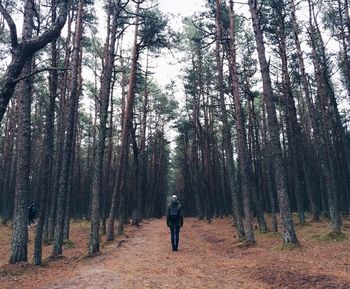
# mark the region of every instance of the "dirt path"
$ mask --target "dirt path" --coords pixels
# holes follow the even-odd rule
[[[344,229],[347,239],[340,242],[318,240],[320,236],[329,231],[327,220],[319,223],[310,223],[302,227],[297,226],[298,236],[303,246],[291,250],[281,249],[281,235],[274,233],[263,234],[256,231],[257,244],[252,247],[241,247],[234,235],[234,229],[229,218],[215,219],[211,224],[195,219],[185,218],[185,227],[181,230],[179,252],[171,251],[170,235],[163,219],[155,219],[145,222],[139,227],[127,227],[125,239],[102,247],[102,254],[93,258],[84,257],[87,251],[86,244],[89,232],[89,223],[77,223],[72,226],[72,239],[76,246],[64,250],[64,258],[54,261],[50,260],[46,266],[37,266],[26,264],[9,267],[9,273],[4,272],[5,265],[0,273],[0,288],[63,289],[140,289],[155,288],[170,289],[176,288],[203,289],[233,289],[286,288],[291,289],[328,288],[350,289],[350,218],[344,219]],[[46,246],[45,251],[47,256],[51,246]]]
[[[164,220],[155,220],[138,228],[134,236],[121,244],[120,248],[108,250],[110,255],[95,258],[92,262],[74,271],[74,276],[61,281],[57,281],[42,288],[52,289],[99,288],[97,289],[122,288],[199,288],[258,288],[235,274],[233,265],[229,262],[230,256],[225,260],[222,255],[209,245],[207,235],[199,231],[199,227],[194,220],[187,222],[181,233],[179,251],[175,252],[171,251],[171,247],[169,239],[169,232],[164,224]]]

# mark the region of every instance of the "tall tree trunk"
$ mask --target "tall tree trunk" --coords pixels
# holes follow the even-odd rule
[[[49,104],[46,110],[46,119],[42,161],[44,166],[42,177],[41,195],[40,202],[40,210],[36,230],[34,250],[34,258],[33,263],[39,266],[42,262],[42,247],[43,231],[47,209],[48,201],[48,195],[53,196],[50,193],[52,181],[53,155],[54,143],[54,130],[55,104],[57,96],[57,82],[58,74],[56,70],[50,71],[49,80]],[[56,39],[51,44],[51,66],[56,68],[57,64],[58,53]],[[52,0],[51,14],[52,22],[56,21],[56,0]]]
[[[2,202],[2,219],[1,224],[5,226],[11,218],[11,206],[13,195],[11,189],[11,173],[13,170],[13,161],[16,157],[15,156],[15,149],[16,125],[15,121],[16,115],[17,106],[15,103],[8,111],[5,132],[3,148],[1,174],[2,181],[1,186],[2,194],[1,192]]]
[[[54,240],[54,235],[56,216],[57,202],[57,198],[59,187],[59,183],[62,165],[63,153],[64,141],[65,135],[67,108],[67,96],[70,86],[65,84],[72,82],[70,80],[70,71],[65,71],[61,80],[60,84],[63,88],[59,96],[58,122],[57,127],[57,133],[56,150],[53,172],[53,181],[52,194],[49,207],[48,228],[48,240]],[[64,67],[68,67],[70,64],[71,52],[72,30],[72,26],[74,15],[74,11],[68,14],[67,33],[67,39],[65,53]]]
[[[73,143],[72,153],[69,170],[67,183],[68,181],[67,189],[65,205],[64,213],[63,228],[63,240],[69,240],[70,225],[70,221],[71,209],[72,205],[71,205],[73,197],[72,195],[73,191],[73,182],[75,170],[75,147],[76,129],[73,138]]]
[[[223,78],[223,72],[221,55],[221,46],[220,44],[222,36],[221,19],[221,0],[216,0],[216,47],[215,51],[217,70],[217,76],[220,106],[221,106],[221,115],[223,127],[222,130],[224,146],[227,158],[227,164],[228,186],[232,194],[233,210],[236,226],[237,231],[240,239],[243,239],[245,235],[244,228],[240,211],[239,206],[239,200],[237,192],[233,187],[234,171],[234,166],[233,149],[231,133],[230,128],[228,122],[228,118],[225,104]]]
[[[268,231],[268,230],[264,214],[266,205],[268,202],[268,194],[264,188],[263,178],[262,163],[262,157],[261,146],[259,143],[259,122],[256,115],[254,105],[254,96],[250,95],[250,99],[248,104],[251,124],[252,150],[252,158],[251,160],[254,167],[252,170],[255,175],[255,193],[253,187],[253,200],[256,211],[257,216],[259,225],[259,229],[262,233]]]
[[[305,224],[304,205],[305,201],[303,195],[303,191],[302,184],[305,178],[304,169],[302,162],[304,151],[302,150],[303,142],[301,135],[301,129],[298,122],[296,108],[292,90],[292,86],[288,69],[286,43],[285,20],[285,16],[279,13],[279,26],[276,33],[278,40],[279,53],[281,58],[282,70],[283,93],[285,102],[285,107],[286,129],[288,141],[288,163],[290,166],[290,172],[292,176],[292,191],[294,191],[300,223],[301,224]]]
[[[105,148],[106,130],[111,82],[113,67],[115,46],[117,27],[117,21],[120,10],[119,3],[120,5],[120,0],[116,1],[110,1],[108,14],[108,19],[112,18],[111,22],[108,23],[107,37],[105,42],[104,53],[104,65],[102,75],[100,93],[100,114],[99,135],[98,139],[94,174],[92,195],[91,214],[91,229],[89,247],[89,254],[95,254],[99,252],[99,242],[100,210],[100,199],[103,186],[102,182],[103,178],[103,165]]]
[[[305,145],[308,150],[309,160],[312,155],[314,150],[318,151],[315,144],[321,144],[318,139],[320,136],[319,127],[317,123],[316,117],[316,113],[314,105],[311,99],[311,95],[308,82],[303,55],[299,38],[299,34],[296,16],[296,12],[294,0],[291,0],[291,8],[292,18],[293,32],[294,40],[297,52],[300,75],[301,75],[302,85],[304,95],[306,102],[309,118],[313,132],[313,136],[308,134],[305,135],[307,139]],[[313,212],[314,212],[314,219],[318,219],[317,211],[318,211],[314,194],[310,194],[310,200]],[[310,167],[310,164],[305,164],[309,167]],[[308,148],[311,144],[312,148]],[[315,162],[317,160],[314,158]],[[305,177],[308,179],[308,176]],[[307,187],[310,189],[310,186]]]
[[[278,231],[277,216],[276,217],[277,209],[277,205],[275,201],[275,189],[276,191],[273,173],[271,155],[269,149],[268,151],[269,143],[267,129],[266,113],[265,104],[262,102],[261,104],[263,128],[262,129],[262,139],[264,146],[264,165],[265,177],[270,205],[272,222],[271,223],[271,231],[276,232]]]
[[[298,243],[297,237],[295,231],[293,219],[290,207],[290,204],[286,188],[285,171],[284,173],[282,158],[282,151],[279,136],[278,122],[277,120],[275,104],[273,100],[273,91],[270,77],[268,64],[266,59],[264,42],[258,14],[257,1],[255,0],[249,0],[249,5],[257,48],[263,83],[263,98],[268,114],[268,124],[270,139],[270,148],[271,158],[273,162],[273,166],[276,184],[283,229],[283,241],[286,243]]]
[[[28,77],[23,80],[20,87],[18,107],[19,107],[18,116],[18,131],[17,146],[18,150],[16,186],[15,193],[15,202],[13,220],[13,227],[11,247],[10,263],[14,263],[23,261],[27,261],[28,237],[28,231],[27,227],[28,223],[28,216],[27,205],[30,188],[30,167],[31,145],[31,110],[32,88],[32,77]],[[34,8],[32,0],[26,0],[24,8],[24,17],[22,35],[23,41],[27,41],[32,37]],[[28,57],[23,67],[22,75],[30,75],[32,68],[32,58]]]
[[[102,197],[102,201],[101,222],[101,233],[106,236],[107,228],[106,230],[107,214],[107,200],[110,194],[109,193],[113,187],[113,179],[110,177],[113,173],[112,163],[113,159],[113,150],[114,144],[113,137],[115,132],[114,127],[114,108],[113,101],[114,97],[113,93],[113,89],[115,82],[115,75],[113,82],[111,86],[112,90],[110,94],[111,111],[110,115],[109,126],[109,135],[107,159],[105,167],[105,182],[104,189]]]
[[[201,47],[197,43],[195,51],[197,55],[198,60],[198,76],[195,78],[198,79],[199,93],[195,92],[193,96],[192,123],[193,128],[194,126],[194,133],[192,139],[192,144],[190,152],[190,163],[192,165],[188,168],[191,172],[191,184],[194,195],[197,213],[200,220],[204,218],[206,208],[203,206],[206,204],[201,201],[204,199],[203,193],[201,189],[200,175],[199,154],[199,140],[204,137],[202,131],[199,120],[200,96],[204,98],[203,77],[202,71],[203,63],[203,59]],[[192,66],[194,70],[196,66],[195,61],[195,53],[192,53],[191,58]],[[205,113],[205,120],[207,125],[207,116]]]
[[[343,76],[345,80],[345,86],[347,90],[348,94],[348,100],[350,100],[350,66],[349,51],[349,47],[350,43],[347,42],[346,23],[346,17],[348,17],[348,9],[347,0],[343,1],[345,2],[345,4],[343,8],[342,5],[341,0],[337,0],[338,8],[339,22],[338,28],[340,31],[340,36],[339,34],[341,45],[341,50],[342,48],[341,55],[340,65],[343,69]],[[344,9],[344,14],[343,12]],[[345,20],[344,18],[345,15]]]
[[[330,107],[330,103],[327,97],[326,85],[327,79],[325,79],[326,72],[321,62],[320,57],[324,53],[319,53],[318,48],[320,49],[319,45],[323,46],[323,43],[317,43],[317,40],[322,42],[320,32],[315,21],[314,8],[310,0],[308,1],[309,7],[309,13],[310,35],[313,62],[315,71],[315,75],[317,86],[317,95],[319,99],[322,123],[321,124],[321,131],[323,147],[321,147],[320,158],[321,166],[327,193],[328,202],[332,228],[333,232],[341,232],[341,219],[339,207],[339,197],[336,183],[334,163],[333,157],[334,153],[332,146],[332,142],[330,134],[332,130],[332,123],[331,116],[329,111]]]
[[[57,197],[57,209],[55,229],[54,242],[53,250],[51,255],[53,258],[62,255],[63,237],[63,230],[65,210],[66,198],[68,186],[68,177],[72,152],[74,132],[76,111],[78,108],[78,102],[79,98],[78,91],[78,74],[81,63],[81,47],[83,28],[83,13],[84,1],[80,0],[79,3],[75,31],[75,37],[73,46],[72,63],[72,71],[69,102],[67,120],[62,167],[60,176],[58,196]]]
[[[248,156],[247,140],[243,113],[240,96],[238,78],[237,74],[236,55],[235,30],[235,23],[233,5],[233,1],[230,0],[229,15],[230,13],[230,47],[229,60],[232,88],[232,92],[234,99],[234,104],[236,120],[236,126],[238,142],[238,156],[241,172],[240,171],[242,185],[244,214],[244,223],[246,236],[246,240],[249,244],[255,242],[252,222],[253,216],[252,216],[250,200],[252,196],[252,185],[251,181],[253,176],[252,171],[251,163]]]
[[[142,106],[142,112],[140,144],[140,149],[138,149],[136,141],[136,137],[133,136],[134,165],[135,167],[135,181],[136,202],[132,216],[132,221],[133,225],[137,225],[141,222],[143,215],[143,205],[144,197],[146,194],[146,157],[147,159],[146,150],[146,135],[147,125],[148,103],[148,54],[147,52],[146,61],[145,75],[144,86],[144,93],[143,91],[144,98]]]
[[[108,233],[107,240],[114,240],[114,218],[116,206],[116,202],[117,194],[119,194],[119,216],[118,233],[122,233],[125,220],[125,205],[126,177],[127,173],[129,149],[130,139],[130,135],[132,127],[133,111],[135,93],[137,62],[139,55],[139,46],[137,42],[139,21],[139,9],[140,3],[137,1],[135,15],[135,28],[131,61],[131,67],[129,79],[128,91],[125,112],[123,117],[123,121],[120,152],[118,153],[117,168],[116,185],[113,194],[111,207],[108,224]]]

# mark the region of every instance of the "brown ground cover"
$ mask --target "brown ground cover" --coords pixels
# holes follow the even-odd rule
[[[236,240],[234,229],[229,218],[215,219],[209,224],[204,221],[188,218],[181,232],[179,252],[172,252],[169,239],[169,235],[164,219],[156,219],[148,220],[138,227],[127,226],[125,235],[119,237],[116,242],[103,244],[102,254],[93,258],[86,258],[89,224],[85,222],[73,222],[71,229],[71,244],[67,244],[63,258],[56,260],[46,259],[44,266],[35,266],[27,264],[8,265],[10,240],[10,229],[4,226],[0,227],[0,288],[45,288],[49,289],[92,288],[136,288],[224,288],[350,288],[350,218],[345,218],[344,223],[345,238],[338,240],[328,236],[329,225],[327,220],[317,223],[309,222],[304,226],[296,226],[301,247],[286,247],[281,245],[281,236],[277,233],[256,233],[257,244],[253,246],[243,246]],[[29,256],[32,261],[33,239],[34,229],[30,229]],[[44,258],[48,258],[51,251],[51,244],[44,248]]]

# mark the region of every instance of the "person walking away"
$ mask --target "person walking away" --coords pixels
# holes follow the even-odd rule
[[[36,216],[37,210],[36,205],[34,201],[32,201],[29,206],[28,209],[28,222],[29,220],[28,228],[29,226],[30,228],[31,224],[35,224],[33,225],[36,226],[35,220],[34,220]]]
[[[167,209],[167,225],[170,229],[171,234],[171,238],[172,250],[174,251],[178,251],[179,239],[180,229],[183,225],[183,217],[181,205],[178,200],[176,195],[172,195],[170,204],[169,205]]]

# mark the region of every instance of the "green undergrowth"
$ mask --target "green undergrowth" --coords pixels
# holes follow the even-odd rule
[[[237,246],[237,248],[243,249],[247,249],[253,247],[255,247],[257,243],[255,242],[251,243],[253,242],[248,242],[244,241],[240,243]]]
[[[45,245],[48,246],[53,244],[53,240],[48,240],[42,243]]]
[[[84,255],[79,257],[79,260],[84,260],[82,261],[87,260],[88,260],[96,257],[101,255],[101,252],[96,252],[96,253]]]
[[[331,233],[321,234],[316,234],[311,236],[310,239],[313,240],[321,242],[343,242],[349,240],[348,236],[341,232],[329,232]]]
[[[276,246],[273,246],[271,249],[271,251],[293,251],[297,249],[300,249],[301,247],[301,245],[300,244],[284,243]]]
[[[63,241],[63,244],[64,248],[68,249],[69,248],[73,248],[75,247],[75,243],[73,241],[69,240],[68,241],[67,239]]]
[[[23,262],[22,263],[18,263],[14,266],[15,265],[9,265],[7,264],[1,267],[0,270],[0,280],[2,276],[3,277],[9,276],[13,277],[21,275],[27,271],[29,266],[31,266],[27,263]],[[16,280],[15,278],[14,280]]]
[[[8,227],[12,228],[12,224],[13,225],[11,220],[7,221],[4,225],[2,220],[0,217],[0,227]]]
[[[65,239],[63,242],[63,246],[66,248],[73,248],[75,247],[75,243],[71,240]],[[54,241],[55,240],[47,240],[49,241],[45,241],[43,244],[46,246],[48,246],[53,245]]]
[[[304,222],[304,224],[298,223],[297,223],[294,225],[300,229],[307,228],[311,226],[313,226],[314,223],[318,224],[316,223],[318,222],[312,220]]]
[[[50,255],[49,257],[45,258],[42,259],[42,264],[41,262],[40,266],[44,267],[48,266],[51,260],[51,259]]]

